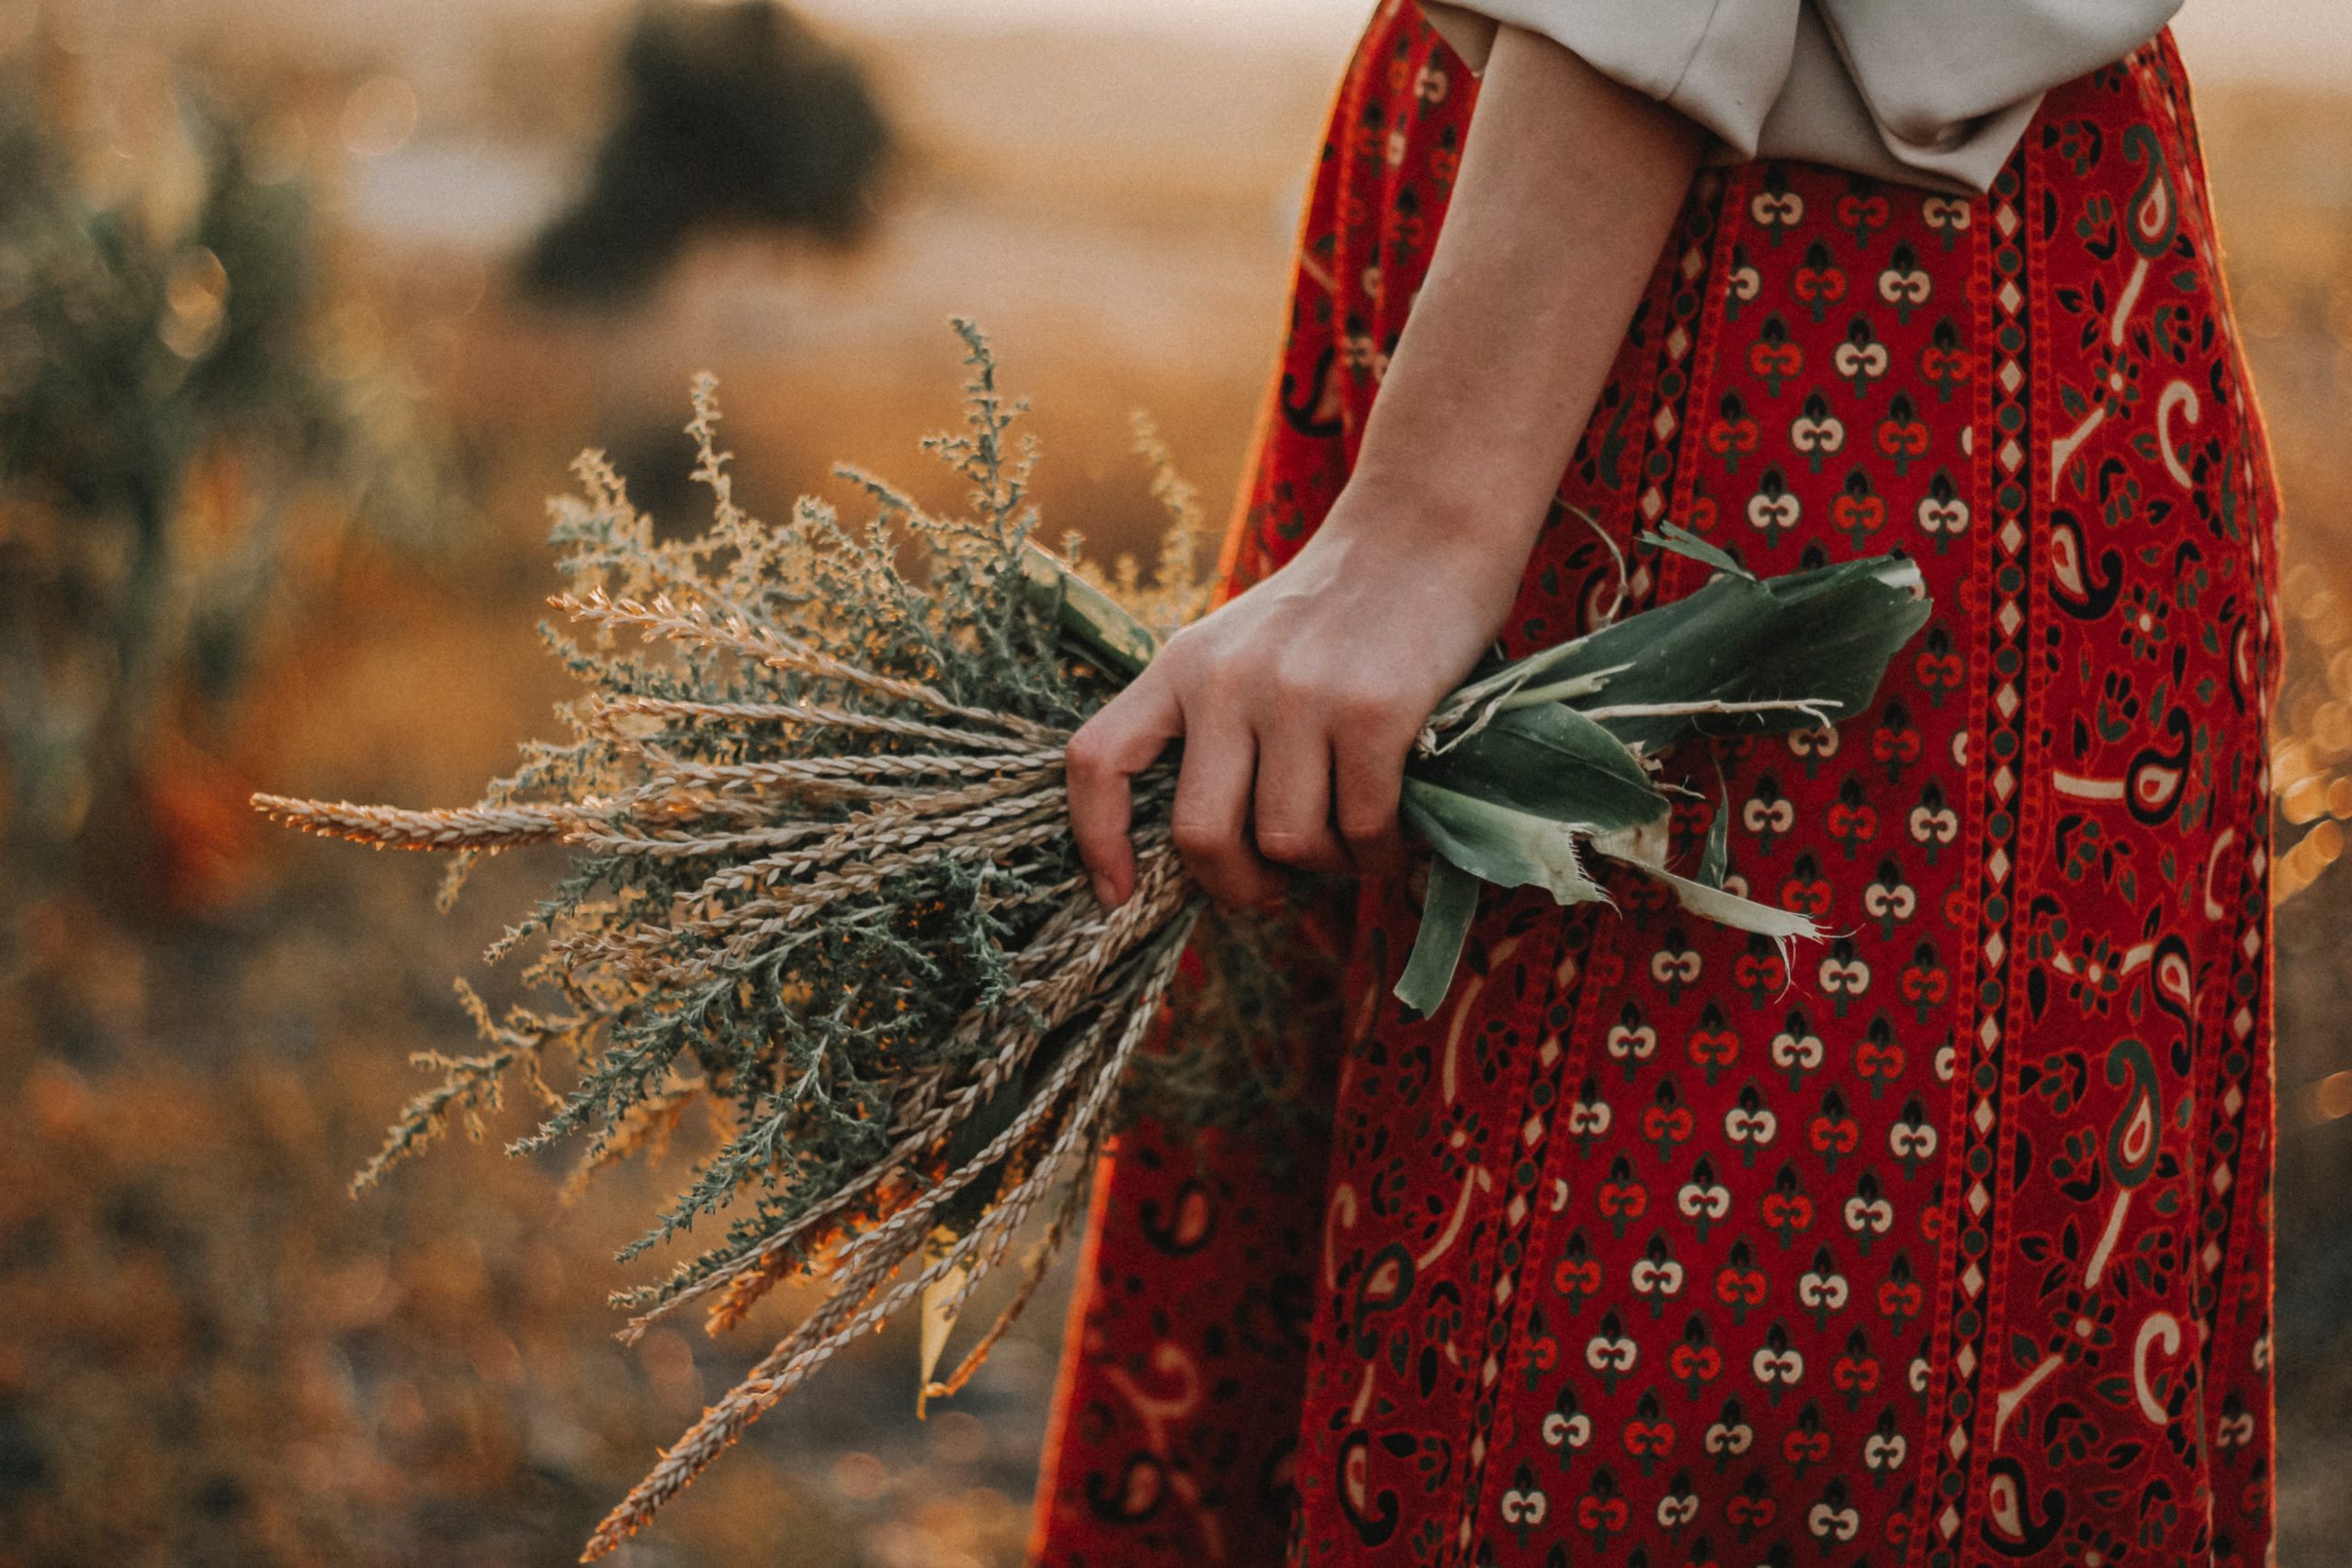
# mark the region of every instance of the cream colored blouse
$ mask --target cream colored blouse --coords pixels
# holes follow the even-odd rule
[[[1674,107],[1715,133],[1719,163],[1764,156],[1817,162],[1895,181],[1955,192],[1984,191],[2018,143],[2046,90],[2127,54],[2163,28],[2182,0],[1419,0],[1430,20],[1476,72],[1483,69],[1499,23],[1546,34],[1613,79]]]

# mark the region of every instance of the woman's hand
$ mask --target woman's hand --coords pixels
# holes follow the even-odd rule
[[[1100,898],[1116,905],[1133,893],[1129,781],[1175,739],[1185,744],[1172,819],[1176,843],[1196,878],[1221,902],[1257,903],[1280,891],[1275,867],[1374,870],[1394,861],[1402,771],[1419,727],[1466,674],[1504,618],[1561,475],[1595,404],[1691,177],[1704,139],[1692,121],[1604,76],[1548,38],[1506,25],[1491,54],[1459,175],[1431,263],[1373,404],[1351,480],[1320,529],[1289,565],[1172,640],[1139,679],[1075,735],[1068,754],[1073,829]]]
[[[1402,858],[1397,816],[1404,766],[1422,722],[1468,673],[1507,615],[1524,561],[1467,547],[1478,532],[1408,514],[1416,505],[1392,487],[1351,486],[1299,555],[1270,578],[1177,635],[1139,678],[1077,732],[1067,751],[1073,827],[1098,897],[1115,906],[1131,894],[1136,872],[1128,834],[1132,776],[1152,763],[1172,739],[1184,746],[1172,816],[1173,840],[1194,878],[1220,904],[1260,904],[1281,893],[1281,868],[1358,874],[1394,869]]]

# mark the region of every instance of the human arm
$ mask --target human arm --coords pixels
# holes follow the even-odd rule
[[[1321,527],[1281,570],[1174,637],[1138,679],[1080,729],[1068,749],[1073,829],[1100,897],[1116,905],[1134,890],[1130,781],[1175,739],[1185,744],[1171,821],[1177,848],[1209,894],[1227,904],[1259,903],[1280,892],[1279,866],[1334,872],[1394,866],[1402,773],[1415,733],[1500,630],[1556,488],[1685,195],[1704,136],[1686,117],[1603,75],[1549,38],[1507,27],[1495,42],[1442,233],[1366,423],[1356,468]]]

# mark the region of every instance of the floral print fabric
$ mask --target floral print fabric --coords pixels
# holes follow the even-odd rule
[[[2270,1075],[2265,718],[2275,677],[2273,488],[2226,301],[2183,72],[2167,39],[2052,93],[1986,198],[1944,197],[1804,164],[1758,163],[1702,175],[1658,267],[1531,564],[1506,636],[1517,654],[1589,628],[1626,587],[1635,605],[1690,592],[1705,569],[1642,542],[1670,518],[1766,573],[1892,550],[1919,561],[1935,612],[1866,712],[1834,728],[1674,752],[1678,840],[1694,860],[1715,811],[1728,811],[1732,873],[1752,895],[1813,914],[1835,935],[1795,953],[1695,919],[1632,872],[1608,878],[1616,908],[1562,911],[1539,892],[1487,893],[1453,990],[1437,1017],[1410,1021],[1386,993],[1419,919],[1414,886],[1365,886],[1348,953],[1345,1024],[1303,1044],[1337,1072],[1329,1147],[1293,1148],[1276,1181],[1249,1143],[1137,1127],[1104,1171],[1039,1505],[1035,1559],[1057,1568],[1177,1563],[1690,1567],[2260,1564],[2270,1545]],[[1242,585],[1286,560],[1335,499],[1443,217],[1476,85],[1405,0],[1387,0],[1340,92],[1302,237],[1290,335],[1228,560]]]

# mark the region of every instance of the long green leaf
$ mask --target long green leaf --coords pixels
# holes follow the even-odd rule
[[[1408,777],[1403,785],[1403,819],[1443,855],[1467,872],[1500,886],[1543,886],[1563,905],[1601,899],[1606,896],[1583,872],[1577,851],[1577,826],[1515,810]]]
[[[1761,581],[1720,573],[1689,597],[1629,618],[1586,639],[1575,657],[1547,673],[1552,679],[1611,666],[1628,666],[1613,676],[1596,703],[1610,707],[1716,701],[1729,703],[1803,699],[1820,702],[1835,716],[1851,716],[1869,705],[1894,653],[1925,624],[1932,607],[1908,591],[1917,573],[1909,563],[1880,558]],[[1765,714],[1682,715],[1612,718],[1601,721],[1619,739],[1657,750],[1693,737],[1787,731],[1815,722],[1798,712]]]
[[[1731,818],[1727,778],[1717,757],[1716,769],[1719,788],[1715,808],[1712,816],[1697,878],[1702,885],[1714,888],[1722,888],[1728,874],[1728,829]]]
[[[1644,536],[1642,542],[1710,565],[1719,571],[1753,581],[1756,576],[1726,552],[1679,525],[1669,522],[1662,525],[1657,533]]]
[[[1658,819],[1670,809],[1635,757],[1607,728],[1564,705],[1549,704],[1499,713],[1473,735],[1435,756],[1416,756],[1408,764],[1408,775],[1437,786],[1514,810],[1608,830]]]
[[[1674,874],[1656,865],[1637,864],[1640,872],[1667,885],[1684,908],[1703,918],[1732,928],[1763,935],[1783,944],[1793,939],[1820,940],[1825,934],[1810,918],[1743,897],[1720,887],[1714,887]]]
[[[1449,990],[1477,907],[1481,880],[1441,853],[1432,857],[1419,927],[1407,965],[1395,988],[1395,996],[1421,1018],[1433,1016]]]
[[[1694,593],[1498,668],[1485,671],[1444,706],[1472,712],[1480,701],[1514,690],[1519,703],[1538,693],[1580,706],[1617,707],[1705,702],[1813,701],[1849,717],[1868,705],[1893,656],[1926,622],[1932,606],[1917,593],[1921,579],[1915,564],[1895,556],[1872,557],[1770,578],[1753,578],[1717,548],[1671,525],[1652,542],[1714,567],[1718,573]],[[1792,709],[1765,713],[1620,716],[1602,721],[1613,735],[1654,751],[1693,737],[1780,732],[1808,726],[1815,721]]]
[[[1692,914],[1782,943],[1822,935],[1812,919],[1727,891],[1728,810],[1719,806],[1693,880],[1665,869],[1663,824],[1669,809],[1632,746],[1651,752],[1690,738],[1789,731],[1818,721],[1802,710],[1636,713],[1626,709],[1805,703],[1843,721],[1869,705],[1893,658],[1930,616],[1915,564],[1883,556],[1761,580],[1689,531],[1669,525],[1651,542],[1714,568],[1715,575],[1694,593],[1510,665],[1488,671],[1448,704],[1450,744],[1408,764],[1401,815],[1437,852],[1419,933],[1395,994],[1424,1017],[1442,1003],[1476,909],[1476,881],[1544,887],[1564,905],[1606,899],[1579,859],[1583,849],[1623,862],[1662,882]],[[1569,704],[1611,710],[1597,720]]]

